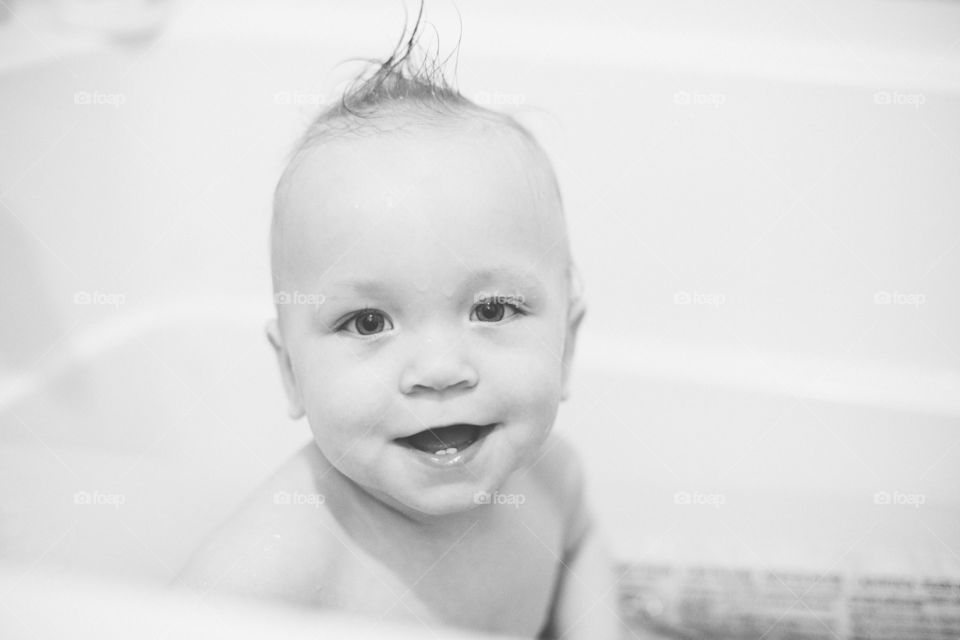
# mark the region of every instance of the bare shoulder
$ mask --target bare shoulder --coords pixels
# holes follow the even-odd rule
[[[213,532],[193,555],[176,580],[177,584],[203,592],[225,592],[306,604],[320,604],[323,578],[337,554],[336,522],[324,505],[323,496],[315,490],[311,457],[306,449],[288,462],[243,502],[233,515]]]

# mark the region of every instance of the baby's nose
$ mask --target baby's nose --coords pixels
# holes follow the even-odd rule
[[[471,388],[477,384],[477,372],[468,360],[462,336],[454,334],[441,334],[437,332],[430,332],[411,345],[411,351],[400,378],[400,389],[402,393],[407,394],[425,390],[441,391],[453,388]]]

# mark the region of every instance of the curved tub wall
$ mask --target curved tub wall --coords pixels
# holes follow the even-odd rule
[[[590,309],[578,350],[572,399],[562,408],[558,427],[583,450],[593,502],[620,559],[817,567],[957,573],[960,430],[960,277],[960,189],[960,60],[954,46],[957,6],[893,2],[844,5],[767,3],[750,11],[681,3],[669,14],[651,4],[611,5],[586,17],[575,6],[523,7],[507,27],[481,9],[462,7],[465,34],[459,66],[463,93],[516,112],[536,131],[556,162]],[[0,66],[0,275],[4,321],[0,325],[0,491],[4,495],[0,539],[6,556],[44,566],[63,564],[162,580],[173,576],[192,546],[239,498],[307,439],[306,425],[286,420],[280,386],[261,327],[271,312],[266,238],[272,189],[294,135],[350,71],[335,64],[352,55],[384,53],[402,19],[363,5],[329,14],[258,13],[257,4],[211,4],[178,8],[162,38],[145,44],[107,45],[42,30],[40,19],[11,32],[12,52]],[[875,503],[882,494],[925,497],[922,509]],[[534,24],[543,36],[537,47],[524,35]],[[851,7],[871,12],[872,21],[857,21]],[[439,11],[444,34],[452,17]]]

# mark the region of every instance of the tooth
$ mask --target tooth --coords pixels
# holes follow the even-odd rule
[[[435,452],[435,455],[445,455],[447,452],[447,450],[439,450]]]
[[[447,453],[452,454],[453,454],[457,453],[458,449],[454,447],[451,447],[447,449]]]

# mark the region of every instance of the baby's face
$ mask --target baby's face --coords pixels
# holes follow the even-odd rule
[[[579,314],[569,304],[566,271],[568,256],[560,205],[546,171],[514,132],[498,129],[472,130],[465,125],[456,129],[419,128],[405,133],[339,140],[311,152],[297,170],[286,195],[278,275],[291,304],[283,306],[280,332],[273,334],[294,415],[306,414],[318,448],[334,467],[376,498],[409,514],[446,514],[475,507],[475,494],[497,490],[512,472],[535,460],[556,416]]]

